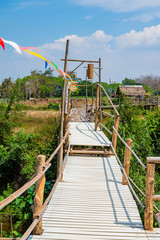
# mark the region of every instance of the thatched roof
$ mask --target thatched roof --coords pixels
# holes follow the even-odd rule
[[[119,86],[117,90],[116,95],[120,95],[121,92],[127,96],[143,96],[145,95],[145,91],[142,85],[122,85],[124,86]]]

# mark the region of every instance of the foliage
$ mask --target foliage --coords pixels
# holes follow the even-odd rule
[[[49,104],[47,108],[49,109],[58,110],[59,110],[59,105],[61,104],[58,103],[54,104],[51,102],[49,102]]]
[[[122,84],[125,85],[136,85],[136,81],[132,79],[130,79],[126,77],[123,81],[122,79]]]
[[[129,103],[127,98],[125,98],[120,106],[118,110],[120,114],[120,122],[118,131],[121,137],[125,140],[129,138],[133,140],[132,147],[133,151],[134,151],[146,166],[146,158],[149,156],[159,156],[160,150],[160,145],[159,141],[160,135],[160,110],[151,110],[153,111],[144,110],[142,106],[140,105],[133,107],[131,103]],[[146,174],[144,170],[133,156],[131,154],[130,176],[135,183],[139,186],[141,190],[145,193],[145,182]],[[125,146],[118,138],[117,145],[117,154],[123,164]],[[160,170],[160,166],[158,165],[156,166],[155,181],[155,193],[158,194],[160,187],[160,180],[159,176]],[[108,117],[106,125],[112,132],[113,121],[109,118]],[[136,189],[135,190],[139,197],[144,204],[144,199],[139,193]],[[144,216],[143,209],[139,208],[142,220],[143,220]],[[160,204],[156,203],[159,208]]]
[[[0,148],[0,190],[1,188],[0,197],[0,201],[6,198],[25,183],[28,179],[32,177],[35,172],[36,160],[38,154],[43,154],[49,157],[57,145],[57,137],[59,133],[59,118],[53,117],[55,118],[40,119],[36,120],[42,122],[42,124],[37,126],[36,133],[34,134],[27,133],[23,130],[17,131],[19,132],[14,132],[14,128],[22,118],[23,123],[25,118],[27,123],[30,127],[32,118],[28,121],[24,114],[18,113],[11,115],[10,119],[6,119],[3,117],[0,118],[0,123],[3,128],[0,128],[0,141],[1,139]],[[33,186],[25,192],[25,193],[3,209],[0,213],[0,220],[3,224],[3,237],[12,237],[20,237],[22,232],[24,232],[31,222],[32,220],[32,214],[31,205],[33,204],[34,190],[34,186]],[[55,179],[57,166],[56,165],[56,156],[52,161],[52,166],[47,172],[46,176],[47,178],[45,192],[45,196],[47,196],[53,185],[51,180]],[[11,227],[13,224],[13,230],[11,233]]]

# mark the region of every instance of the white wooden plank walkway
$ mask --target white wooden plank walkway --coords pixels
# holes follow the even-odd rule
[[[84,122],[70,122],[70,135],[69,142],[70,140],[70,145],[89,146],[110,146],[110,144],[111,144],[109,140],[102,131],[100,131],[99,127],[97,131],[94,131],[94,123]]]
[[[29,239],[36,240],[42,239],[45,240],[51,239],[64,240],[89,240],[93,239],[118,240],[160,240],[160,230],[156,229],[152,232],[146,232],[143,227],[136,204],[127,185],[122,185],[121,182],[122,175],[120,169],[114,156],[106,157],[93,157],[69,156],[67,164],[64,172],[63,181],[59,183],[53,195],[49,205],[42,219],[44,231],[41,236],[30,236]],[[81,130],[87,131],[93,127],[92,124],[88,126],[81,123]],[[80,123],[74,123],[69,127],[74,130],[78,127]],[[85,136],[89,139],[91,137]],[[105,141],[108,141],[106,137]]]

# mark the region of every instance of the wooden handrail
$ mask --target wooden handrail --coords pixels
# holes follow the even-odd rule
[[[109,114],[109,113],[102,110],[99,111],[102,112],[102,113],[111,117],[115,117],[115,115]]]
[[[21,240],[26,240],[31,233],[35,227],[39,222],[42,217],[48,206],[48,204],[58,184],[61,179],[61,173],[59,173],[59,175],[53,187],[45,201],[42,207],[35,217],[34,221],[32,223],[27,230],[23,235],[21,238]],[[70,145],[69,145],[67,153],[67,158],[62,170],[62,174],[64,170],[67,163],[70,149]]]
[[[112,144],[111,145],[111,146],[116,158],[121,170],[122,170],[123,173],[125,177],[129,187],[132,193],[137,201],[144,210],[145,207],[135,192],[130,183],[129,179],[125,170],[118,156],[117,155],[115,150]]]
[[[102,88],[108,99],[110,103],[115,111],[118,116],[119,114],[113,103],[108,94],[102,85],[101,85],[97,83],[97,85],[101,88]]]
[[[145,193],[143,193],[140,189],[133,181],[129,176],[128,178],[129,180],[139,192],[143,197],[145,197]],[[160,209],[156,207],[157,206],[153,204],[153,206],[158,213],[160,213]]]
[[[62,141],[61,142],[46,162],[44,166],[43,171],[35,176],[36,177],[31,178],[31,181],[30,181],[25,184],[19,189],[12,194],[8,197],[2,201],[0,203],[0,210],[2,209],[14,200],[21,195],[27,190],[42,177],[45,172],[50,168],[51,164],[50,162],[57,153],[64,142],[67,136],[67,134],[69,130],[70,129],[68,129]]]
[[[160,157],[148,157],[147,160],[147,168],[146,181],[146,185],[145,202],[145,207],[144,222],[144,226],[145,230],[153,231],[153,200],[156,201],[160,201],[160,195],[154,195],[154,184],[155,168],[155,164],[160,164]],[[157,217],[157,221],[160,227],[160,217],[158,213]]]
[[[111,136],[112,134],[112,133],[109,129],[99,122],[98,124],[100,124]]]
[[[51,155],[47,161],[46,161],[45,165],[47,165],[49,162],[50,164],[50,162],[57,153],[65,141],[66,138],[69,131],[69,128],[68,128],[62,140],[55,150]]]
[[[116,132],[118,137],[122,142],[131,152],[140,164],[145,170],[146,168],[146,167],[139,158],[136,154],[127,144],[121,137],[114,127],[113,125],[113,130]]]
[[[19,189],[12,194],[8,197],[2,201],[0,203],[0,210],[2,209],[14,200],[21,195],[27,190],[42,177],[44,173],[48,170],[51,165],[52,164],[48,164],[42,172],[37,175],[30,181],[25,184]]]
[[[160,157],[147,157],[147,161],[148,165],[149,163],[154,164],[160,164]]]

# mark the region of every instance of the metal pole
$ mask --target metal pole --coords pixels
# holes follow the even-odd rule
[[[100,117],[100,122],[102,125],[102,118],[101,105],[101,88],[100,86],[99,93],[99,103]],[[101,58],[99,58],[99,83],[101,86]],[[102,126],[100,124],[100,130],[102,130]]]
[[[63,81],[63,87],[62,96],[61,105],[62,103],[61,110],[61,114],[60,131],[60,136],[59,140],[61,143],[63,136],[64,122],[65,106],[65,100],[66,90],[67,78],[65,77]],[[67,68],[68,58],[69,44],[69,40],[67,40],[66,45],[65,59],[64,68],[64,72],[68,73],[67,72]],[[59,175],[62,171],[63,163],[63,144],[62,146],[59,153]],[[61,181],[63,177],[61,174]]]

